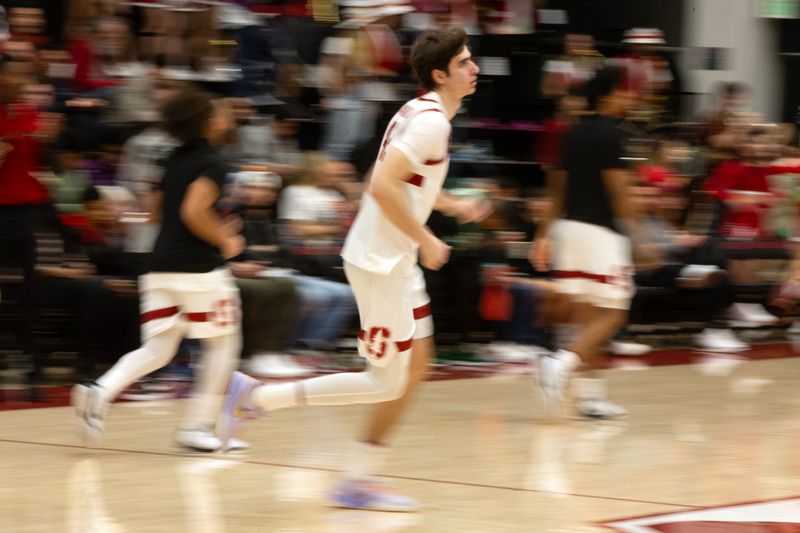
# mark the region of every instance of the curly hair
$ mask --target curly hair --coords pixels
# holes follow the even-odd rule
[[[165,131],[181,143],[185,144],[204,137],[209,123],[215,111],[211,96],[203,91],[189,88],[185,88],[167,99],[161,106],[162,125]]]

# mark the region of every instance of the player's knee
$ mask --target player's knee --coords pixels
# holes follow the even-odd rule
[[[408,382],[408,372],[398,372],[389,374],[377,380],[378,386],[375,392],[375,398],[376,402],[381,402],[392,401],[401,398],[404,394],[406,390]]]

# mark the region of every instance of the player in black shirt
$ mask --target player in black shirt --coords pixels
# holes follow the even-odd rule
[[[162,109],[165,130],[181,143],[167,159],[154,213],[160,213],[161,229],[153,251],[149,272],[140,278],[141,306],[141,333],[144,343],[139,349],[125,355],[105,374],[92,384],[74,386],[72,399],[79,418],[79,434],[85,441],[98,441],[102,436],[104,415],[110,402],[132,383],[169,363],[183,337],[202,339],[204,352],[196,379],[196,390],[177,435],[178,442],[185,447],[212,452],[222,446],[213,431],[220,398],[230,375],[237,365],[241,344],[239,294],[233,278],[225,266],[225,260],[239,255],[245,246],[235,224],[221,220],[214,209],[223,189],[227,168],[213,142],[222,140],[234,125],[230,113],[204,93],[187,89],[169,98]]]
[[[634,290],[632,281],[633,267],[630,243],[624,233],[634,217],[631,207],[626,199],[630,177],[623,159],[623,134],[616,124],[623,118],[632,99],[630,93],[621,87],[622,69],[610,66],[599,71],[586,87],[591,113],[584,117],[564,136],[561,169],[550,174],[551,211],[540,227],[531,252],[531,261],[538,270],[546,270],[552,263],[552,273],[558,280],[559,292],[568,295],[572,302],[572,317],[583,329],[568,347],[540,360],[539,378],[547,405],[553,413],[560,411],[569,375],[582,361],[586,369],[596,368],[604,346],[625,322]],[[577,410],[584,416],[596,418],[613,418],[626,415],[625,409],[607,400],[604,380],[593,376],[576,380]]]

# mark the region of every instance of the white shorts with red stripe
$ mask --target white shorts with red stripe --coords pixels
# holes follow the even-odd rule
[[[387,275],[367,271],[345,261],[344,266],[345,273],[354,293],[359,312],[361,328],[358,344],[358,353],[372,364],[380,367],[385,366],[396,354],[410,349],[414,339],[425,338],[433,335],[433,322],[430,309],[430,299],[427,293],[423,274],[419,266],[402,261]]]
[[[551,229],[553,264],[553,274],[557,278],[559,292],[571,295],[575,301],[592,304],[597,307],[628,310],[635,291],[632,277],[634,272],[630,242],[628,238],[602,226],[570,220],[561,219],[555,222]]]
[[[222,268],[206,273],[150,273],[140,277],[141,311],[140,319],[142,341],[172,328],[179,327],[186,329],[185,336],[189,338],[208,338],[236,333],[240,330],[241,316],[239,292],[234,279],[227,268]]]

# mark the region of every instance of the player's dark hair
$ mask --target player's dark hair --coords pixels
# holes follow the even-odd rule
[[[411,51],[409,62],[415,74],[424,87],[429,90],[435,89],[437,85],[432,76],[432,71],[437,69],[448,73],[448,67],[451,59],[460,53],[468,43],[466,33],[463,28],[454,28],[429,30],[423,33],[415,42]]]
[[[624,72],[621,67],[614,65],[607,65],[596,72],[595,76],[586,83],[586,92],[589,109],[596,110],[598,104],[601,99],[609,95],[621,86],[624,76]]]
[[[208,124],[215,111],[210,94],[189,87],[181,90],[166,100],[161,107],[161,112],[163,123],[163,129],[174,138],[184,144],[204,137],[207,129]]]

